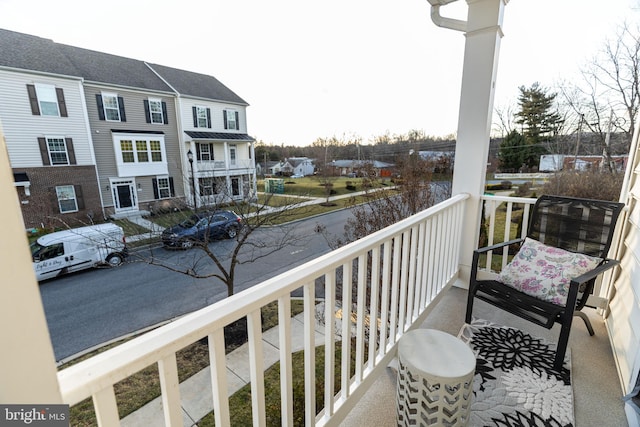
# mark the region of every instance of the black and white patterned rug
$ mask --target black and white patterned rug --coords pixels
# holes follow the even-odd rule
[[[469,426],[477,427],[565,427],[574,425],[573,396],[571,384],[570,363],[570,353],[568,352],[561,372],[554,371],[552,367],[556,345],[532,336],[517,329],[496,325],[480,319],[474,319],[471,324],[464,324],[458,337],[468,344],[476,355],[477,364],[474,380],[474,393]]]

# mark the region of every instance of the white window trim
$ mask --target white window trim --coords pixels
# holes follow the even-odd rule
[[[70,162],[68,149],[65,137],[63,136],[45,136],[46,147],[47,149],[47,153],[49,160],[51,166],[67,166],[71,164]],[[64,146],[64,151],[66,158],[66,163],[54,163],[52,156],[52,151],[51,151],[49,143],[51,139],[57,139],[61,140]]]
[[[209,107],[196,105],[196,110],[197,124],[198,124],[197,128],[209,128],[210,126],[209,120],[207,116],[207,108]],[[204,119],[205,123],[203,127],[199,121],[201,120],[200,113],[202,110],[204,113]]]
[[[162,108],[162,100],[159,98],[150,98],[148,99],[149,105],[149,113],[151,124],[164,124],[164,114]],[[152,103],[157,103],[159,106],[160,110],[155,112],[156,114],[160,114],[160,121],[154,121],[154,111],[152,111]]]
[[[161,134],[148,134],[126,133],[113,133],[113,145],[116,156],[116,164],[119,177],[126,177],[150,175],[168,175],[168,163],[165,142],[165,135]],[[134,162],[124,162],[122,158],[122,153],[120,142],[123,140],[130,140],[133,142],[134,156]],[[149,157],[149,162],[138,162],[138,158],[135,140],[146,140]],[[150,143],[153,139],[160,142],[160,152],[162,157],[162,161],[152,161],[152,152]]]
[[[229,159],[230,165],[235,165],[237,164],[238,156],[237,145],[233,144],[229,146]]]
[[[75,193],[75,189],[73,185],[60,185],[62,186],[57,186],[55,187],[56,191],[56,195],[59,209],[62,214],[78,212],[79,210],[78,208],[77,197]],[[71,193],[73,196],[73,198],[61,199],[60,198],[59,188],[60,189],[64,187],[68,187],[71,189]],[[61,200],[65,201],[69,200],[73,200],[74,201],[75,209],[73,210],[67,210],[63,211],[62,207],[60,204]]]
[[[156,184],[158,195],[158,199],[166,199],[171,198],[171,187],[169,177],[168,175],[164,175],[160,176],[156,176]],[[167,186],[165,187],[161,187],[160,184],[160,180],[166,180],[167,184]],[[162,190],[166,190],[169,194],[165,197],[162,196]]]
[[[121,121],[120,111],[120,107],[117,93],[105,92],[101,92],[103,108],[103,113],[106,121],[117,122]],[[105,100],[106,97],[113,97],[116,101],[116,105],[115,109],[118,116],[118,120],[110,119],[107,113],[107,104]],[[109,107],[110,112],[114,108]]]
[[[225,110],[226,112],[227,130],[239,130],[239,124],[237,120],[236,122],[236,110],[226,109]],[[230,127],[232,122],[234,127]]]
[[[40,115],[44,116],[55,117],[60,117],[60,112],[56,90],[56,86],[49,84],[37,83],[33,85],[36,86],[35,87],[38,104],[40,111]],[[56,109],[56,114],[45,114],[46,109],[43,106],[43,102],[54,104]],[[51,100],[44,94],[51,93],[51,91],[53,95],[53,99]]]

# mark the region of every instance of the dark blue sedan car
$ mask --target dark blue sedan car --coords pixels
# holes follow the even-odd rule
[[[235,238],[242,225],[242,220],[238,215],[230,211],[216,211],[214,212],[202,212],[194,214],[187,219],[178,224],[165,229],[162,234],[162,242],[165,247],[188,249],[197,244],[207,243],[214,239],[231,238]]]

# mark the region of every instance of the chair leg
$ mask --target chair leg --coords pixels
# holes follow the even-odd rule
[[[465,321],[467,324],[471,323],[473,306],[475,294],[475,287],[471,286],[470,287],[468,291],[468,297],[466,310]]]
[[[586,326],[590,336],[594,336],[596,334],[595,333],[591,324],[590,320],[586,314],[580,311],[576,311],[575,310],[574,315],[579,317],[584,321],[585,325]]]
[[[564,312],[562,315],[561,329],[558,341],[554,363],[553,367],[556,371],[561,372],[564,362],[566,352],[573,319],[573,314]]]

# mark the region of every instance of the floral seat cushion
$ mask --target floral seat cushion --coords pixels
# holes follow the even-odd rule
[[[526,238],[520,249],[513,259],[503,270],[500,274],[500,281],[520,291],[543,300],[564,306],[566,303],[570,282],[574,278],[579,276],[591,270],[601,263],[601,259],[548,246],[530,238]]]

